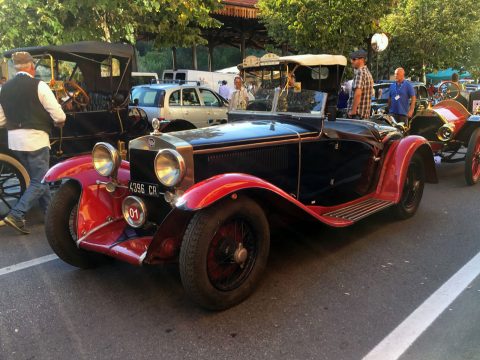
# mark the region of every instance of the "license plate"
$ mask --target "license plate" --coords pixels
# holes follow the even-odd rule
[[[132,193],[137,194],[158,197],[162,195],[159,185],[155,184],[146,183],[131,181],[129,183],[129,188]]]

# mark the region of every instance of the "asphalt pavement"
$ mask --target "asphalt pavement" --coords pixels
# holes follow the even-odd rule
[[[318,224],[298,223],[274,232],[269,261],[263,280],[254,294],[240,305],[222,312],[207,312],[190,301],[184,293],[176,267],[172,265],[159,268],[141,268],[114,261],[97,269],[79,270],[54,258],[45,237],[43,221],[37,209],[27,217],[33,231],[31,235],[19,235],[10,228],[0,226],[0,359],[253,359],[362,359],[374,349],[433,294],[480,252],[479,221],[480,185],[469,187],[464,182],[463,163],[438,165],[440,184],[427,184],[419,211],[412,219],[395,222],[386,211],[375,215],[349,228],[334,229]],[[480,281],[477,277],[401,355],[400,360],[427,359],[480,359],[480,314],[479,309]]]

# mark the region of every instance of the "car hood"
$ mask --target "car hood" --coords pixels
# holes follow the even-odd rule
[[[268,141],[272,141],[291,140],[297,138],[318,136],[318,131],[307,129],[295,124],[266,120],[259,120],[257,121],[242,121],[204,128],[175,132],[169,134],[186,142],[193,146],[193,148],[198,149],[223,146],[228,144],[229,146]]]

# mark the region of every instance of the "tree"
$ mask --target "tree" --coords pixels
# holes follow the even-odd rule
[[[407,70],[418,75],[422,74],[423,70],[428,71],[441,68],[452,67],[460,68],[461,66],[470,67],[478,63],[478,58],[480,50],[480,13],[477,0],[466,0],[446,2],[442,0],[400,0],[392,13],[384,18],[381,22],[382,28],[390,34],[390,46],[387,51],[393,67],[402,66]]]
[[[262,20],[265,24],[269,34],[279,45],[287,43],[301,52],[308,52],[345,54],[355,48],[362,47],[366,48],[372,35],[378,30],[378,23],[380,18],[388,13],[392,4],[391,0],[263,0],[259,0],[258,4]]]
[[[84,0],[80,2],[76,0],[24,0],[20,2],[13,0],[0,0],[0,48],[4,49],[23,46],[31,46],[62,43],[85,40],[102,40],[111,42],[125,40],[134,43],[139,34],[149,34],[149,37],[155,40],[158,46],[174,44],[178,46],[185,46],[206,42],[200,35],[200,28],[218,26],[218,22],[208,15],[220,6],[220,0]]]

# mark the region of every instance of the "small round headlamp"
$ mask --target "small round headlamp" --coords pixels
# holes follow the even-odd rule
[[[442,141],[446,142],[451,140],[454,134],[454,127],[453,125],[449,123],[450,124],[445,124],[438,129],[437,134],[437,138],[441,141]]]
[[[176,186],[183,178],[185,174],[186,170],[185,162],[183,158],[176,150],[170,149],[161,149],[157,154],[154,161],[154,168],[157,178],[164,186],[171,187]]]
[[[147,210],[145,204],[142,199],[136,196],[127,196],[122,203],[122,210],[123,216],[125,220],[131,226],[135,228],[141,227],[145,224],[147,217]]]
[[[112,145],[108,143],[100,142],[95,145],[92,152],[92,156],[93,164],[97,172],[101,175],[107,177],[111,176],[111,177],[115,178],[119,167],[121,162],[121,158],[118,152]]]

